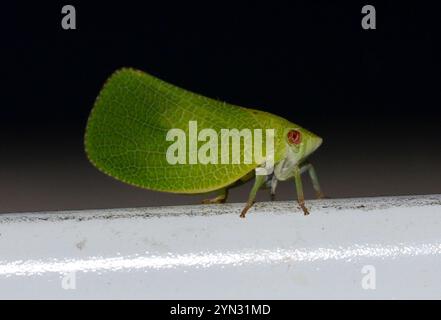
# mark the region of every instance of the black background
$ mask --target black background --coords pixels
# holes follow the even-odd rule
[[[236,104],[272,112],[303,126],[324,138],[324,143],[312,158],[325,192],[330,197],[441,193],[440,104],[440,63],[439,10],[429,3],[393,1],[363,2],[291,1],[290,5],[274,4],[209,2],[192,6],[189,2],[178,3],[153,1],[112,3],[89,1],[60,3],[26,2],[2,4],[0,8],[0,54],[2,58],[0,117],[0,212],[160,205],[164,204],[197,203],[204,197],[164,194],[131,187],[101,174],[87,161],[83,149],[84,128],[95,98],[106,78],[115,70],[124,66],[138,68],[186,89]],[[374,4],[377,12],[377,30],[363,30],[361,7],[366,4]],[[64,4],[73,4],[77,12],[77,30],[63,30],[61,9]],[[279,191],[279,200],[295,199],[294,182],[283,183]],[[231,201],[244,202],[251,185],[247,184],[231,192]],[[309,182],[305,179],[307,198],[313,195]],[[267,200],[268,196],[262,191],[258,200]]]

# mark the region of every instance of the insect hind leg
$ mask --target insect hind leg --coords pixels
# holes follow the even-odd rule
[[[203,200],[202,203],[205,204],[218,204],[225,203],[227,199],[228,195],[228,187],[224,187],[226,188],[219,189],[217,192],[217,195],[213,198]]]

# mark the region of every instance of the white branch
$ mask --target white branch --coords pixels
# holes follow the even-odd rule
[[[0,298],[119,298],[184,299],[241,298],[245,299],[336,298],[439,298],[441,285],[439,270],[441,263],[441,195],[416,196],[306,201],[312,215],[304,217],[295,202],[258,203],[250,210],[246,219],[238,218],[243,204],[236,204],[59,212],[10,214],[0,215]]]

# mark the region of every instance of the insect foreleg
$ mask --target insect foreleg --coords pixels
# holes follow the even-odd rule
[[[308,209],[306,207],[304,202],[304,198],[303,187],[301,177],[301,170],[297,165],[294,169],[294,178],[296,187],[298,202],[300,206],[304,213],[304,215],[308,215],[309,213]]]
[[[310,177],[313,185],[313,187],[316,192],[317,199],[318,198],[323,198],[324,196],[323,191],[322,193],[321,188],[314,168],[312,164],[308,163],[304,163],[300,168],[301,174],[305,172],[306,171],[308,171]]]

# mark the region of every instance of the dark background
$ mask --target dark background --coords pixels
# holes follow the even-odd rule
[[[208,2],[204,5],[192,6],[187,2],[180,4],[154,1],[109,3],[92,1],[44,4],[40,1],[32,3],[0,4],[0,52],[2,64],[0,98],[0,212],[163,205],[167,204],[198,203],[203,197],[159,193],[128,186],[102,174],[87,161],[83,149],[84,128],[95,98],[107,77],[118,68],[125,66],[137,68],[189,90],[236,104],[273,112],[301,125],[323,137],[325,142],[312,158],[325,193],[331,197],[421,194],[441,192],[440,93],[439,9],[420,2],[406,4],[401,1],[334,2],[290,1],[291,5],[244,3],[227,6],[221,2]],[[361,29],[361,7],[366,4],[374,4],[377,12],[377,30]],[[73,4],[77,12],[77,30],[63,30],[61,9],[64,4]],[[290,181],[280,185],[279,200],[295,199],[294,183]],[[247,184],[230,193],[233,202],[244,202],[251,185]],[[305,179],[306,196],[313,196],[309,181]],[[269,196],[261,192],[258,200],[267,200]]]

